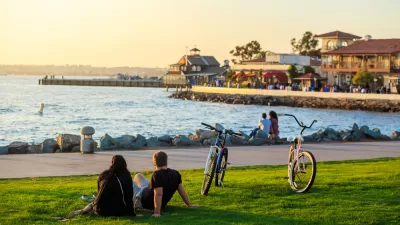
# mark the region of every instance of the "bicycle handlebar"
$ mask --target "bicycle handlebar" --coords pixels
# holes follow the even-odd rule
[[[214,130],[220,133],[223,133],[223,131],[217,130],[215,127],[205,123],[201,123],[201,125],[202,125],[210,129],[210,130]],[[226,128],[225,132],[228,134],[233,135],[242,136],[242,134],[236,133],[231,130],[227,130]]]
[[[294,115],[290,114],[278,114],[278,116],[289,116],[294,118],[300,127],[305,128],[303,129],[308,129],[312,127],[314,123],[319,122],[316,120],[312,120],[314,121],[310,124],[312,125],[307,126],[303,124],[305,123],[301,122],[298,121],[298,120]]]

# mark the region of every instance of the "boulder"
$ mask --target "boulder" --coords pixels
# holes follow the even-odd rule
[[[56,139],[59,147],[61,150],[61,152],[71,152],[72,148],[80,145],[80,141],[81,139],[80,135],[64,134],[59,134]]]
[[[367,130],[369,131],[363,131],[363,132],[367,138],[373,139],[376,140],[380,139],[381,135],[381,134],[376,132],[372,130]]]
[[[381,132],[379,128],[375,128],[372,130],[376,133],[381,134]]]
[[[80,150],[80,146],[74,146],[71,150],[71,152],[82,152]]]
[[[168,135],[165,135],[158,137],[158,141],[163,142],[161,143],[166,143],[170,145],[172,144],[172,137]]]
[[[159,141],[157,137],[149,137],[151,138],[147,139],[146,144],[147,142],[147,147],[160,147],[163,143]]]
[[[54,139],[46,139],[41,145],[41,152],[44,153],[53,153],[59,148],[56,140]]]
[[[200,145],[200,142],[196,142],[192,140],[191,140],[185,135],[176,135],[173,139],[172,143],[173,143],[174,146],[189,146]]]
[[[240,131],[236,133],[242,134],[241,135],[241,138],[245,140],[249,140],[250,138],[251,137],[242,131]]]
[[[360,131],[365,134],[368,130],[369,132],[369,127],[365,125],[360,127]]]
[[[231,136],[230,137],[230,142],[234,145],[245,145],[249,143],[242,137],[240,137],[233,135]]]
[[[8,154],[8,146],[0,146],[0,155],[3,155]]]
[[[130,149],[137,150],[138,150],[146,146],[147,145],[147,141],[145,137],[139,134],[138,134],[135,139],[135,142],[131,144]]]
[[[230,139],[231,136],[228,134],[226,136],[225,145],[227,146],[232,145],[232,143]]]
[[[113,145],[112,140],[113,139],[110,135],[106,134],[100,138],[100,150],[109,150],[116,149],[114,148],[117,146]]]
[[[217,136],[218,135],[215,131],[209,130],[204,130],[200,129],[195,131],[195,134],[192,140],[202,142],[206,139],[210,139]]]
[[[8,154],[27,154],[29,152],[28,149],[29,146],[28,143],[24,142],[12,142],[8,147]]]
[[[360,141],[362,139],[366,138],[364,134],[361,130],[356,123],[354,123],[351,131],[352,132],[353,140],[356,141]],[[365,127],[364,130],[366,129]]]
[[[28,153],[31,154],[37,154],[41,153],[41,147],[42,149],[41,145],[29,145],[28,148]]]
[[[122,149],[130,149],[131,145],[135,142],[135,137],[131,135],[122,135],[121,137],[113,138],[112,137],[111,142],[115,147],[115,148]]]
[[[259,146],[270,143],[268,141],[268,139],[263,138],[259,138],[253,137],[255,138],[251,138],[249,141],[249,143],[250,145]]]
[[[254,137],[260,139],[268,139],[268,134],[262,130],[261,129],[257,131]]]
[[[203,140],[203,142],[200,142],[204,145],[215,145],[216,141],[216,137],[214,137],[212,138]]]
[[[394,131],[392,134],[392,139],[396,139],[394,140],[399,139],[400,139],[400,131]],[[1,150],[0,153],[1,155]]]
[[[353,141],[353,137],[350,135],[344,135],[342,139],[342,141],[346,142]]]

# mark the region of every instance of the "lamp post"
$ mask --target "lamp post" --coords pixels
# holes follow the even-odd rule
[[[377,78],[375,76],[374,81],[374,92],[376,92],[376,86]]]

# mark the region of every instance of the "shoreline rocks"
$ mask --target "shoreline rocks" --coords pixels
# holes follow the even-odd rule
[[[131,135],[124,135],[114,138],[107,134],[100,138],[100,149],[95,148],[95,151],[116,150],[136,150],[152,148],[156,149],[160,147],[205,146],[214,145],[218,134],[214,131],[198,129],[194,134],[182,135],[178,134],[174,136],[166,135],[158,137],[154,137],[147,138],[139,134],[135,136]],[[355,122],[351,129],[339,130],[335,130],[331,128],[320,130],[310,135],[303,136],[304,141],[311,143],[330,142],[335,141],[346,142],[373,141],[400,141],[400,131],[394,131],[391,137],[385,135],[377,128],[371,129],[367,126],[363,126],[359,127]],[[61,134],[56,137],[57,141],[54,139],[47,139],[40,145],[30,145],[25,142],[13,142],[7,146],[0,146],[0,155],[9,154],[28,154],[53,153],[80,152],[80,136],[71,134]],[[234,145],[239,146],[255,146],[287,143],[287,139],[270,140],[264,131],[260,130],[251,139],[245,132],[238,131],[242,136],[227,135],[225,145],[230,146]]]
[[[362,100],[325,98],[307,97],[279,96],[248,95],[237,95],[205,93],[187,92],[183,92],[179,93],[175,93],[168,97],[185,100],[202,101],[221,103],[232,104],[259,105],[276,106],[284,106],[310,108],[331,109],[356,110],[382,112],[400,112],[400,101],[388,100]]]

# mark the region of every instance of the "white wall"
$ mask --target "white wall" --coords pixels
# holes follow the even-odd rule
[[[310,66],[310,57],[308,56],[293,55],[277,54],[278,55],[274,55],[266,56],[266,63],[278,63],[282,65],[291,65],[293,64],[305,66]]]

